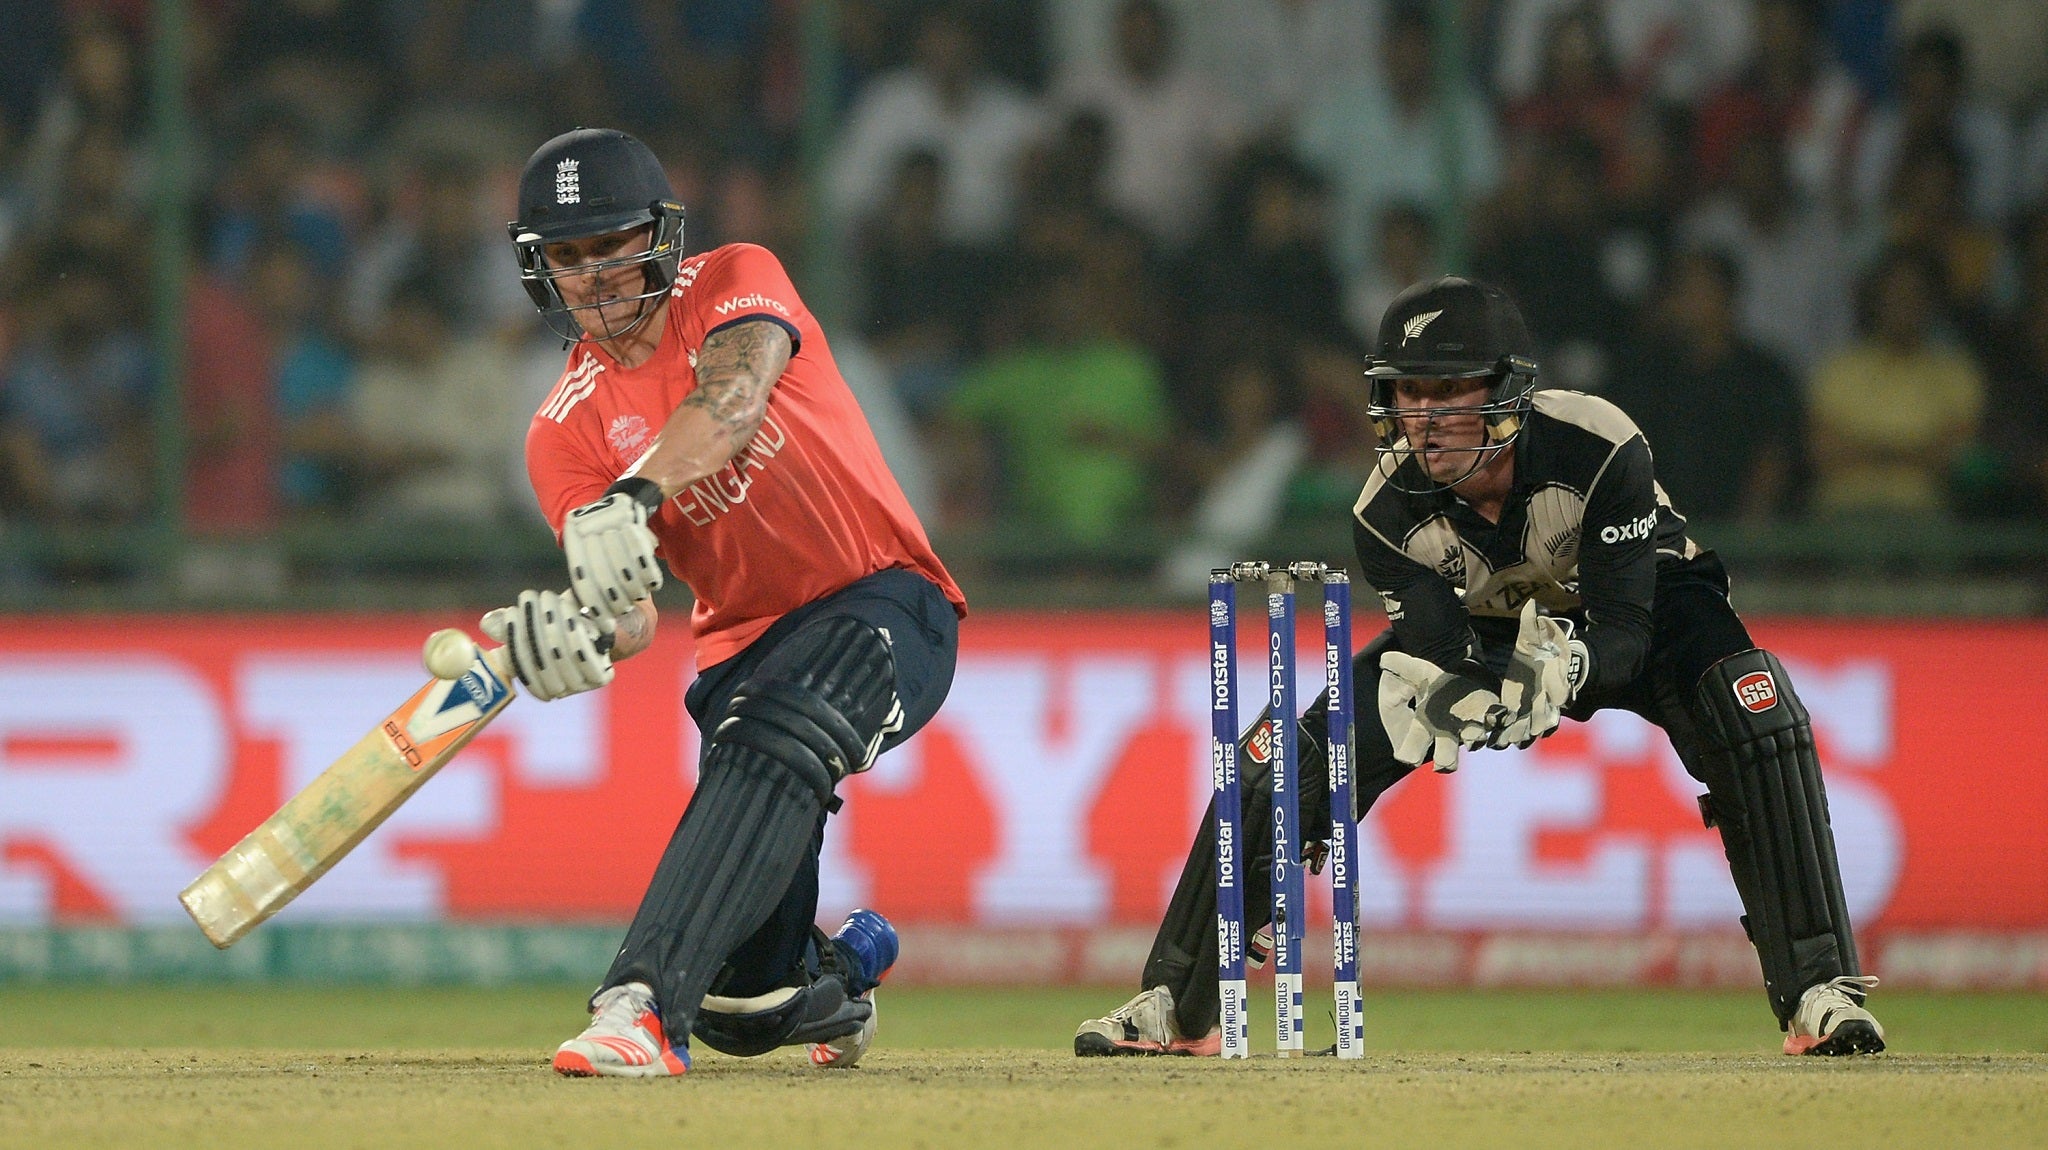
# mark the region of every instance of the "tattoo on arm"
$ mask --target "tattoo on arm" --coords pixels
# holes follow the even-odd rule
[[[615,622],[614,659],[629,658],[650,646],[653,638],[654,620],[645,609],[637,608],[617,618]]]
[[[754,321],[723,329],[707,338],[699,351],[696,367],[697,387],[685,401],[685,405],[700,407],[710,415],[720,432],[738,443],[745,443],[759,426],[766,409],[769,390],[788,363],[793,350],[787,330],[769,321]]]

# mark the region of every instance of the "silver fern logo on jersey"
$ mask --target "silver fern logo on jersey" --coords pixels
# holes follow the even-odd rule
[[[1403,322],[1404,343],[1420,336],[1431,322],[1443,314],[1443,308],[1432,311],[1418,314]]]

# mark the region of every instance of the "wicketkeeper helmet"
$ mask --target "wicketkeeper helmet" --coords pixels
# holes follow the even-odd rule
[[[1486,399],[1475,408],[1454,409],[1459,415],[1480,414],[1486,419],[1487,443],[1475,453],[1474,470],[1518,437],[1529,413],[1538,371],[1533,341],[1517,305],[1502,289],[1458,276],[1447,276],[1409,286],[1389,305],[1380,324],[1376,353],[1367,357],[1365,374],[1371,385],[1368,413],[1380,440],[1377,450],[1389,475],[1410,452],[1401,444],[1399,421],[1404,415],[1425,416],[1445,409],[1403,409],[1395,403],[1395,382],[1404,379],[1489,379]]]

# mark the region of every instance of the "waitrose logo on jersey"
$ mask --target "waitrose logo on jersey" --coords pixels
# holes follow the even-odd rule
[[[1126,928],[1142,938],[1163,906],[1210,791],[1210,661],[1203,619],[1193,610],[1165,615],[976,615],[964,629],[960,668],[948,706],[921,735],[845,785],[826,848],[825,913],[871,902],[905,923],[978,930]],[[424,616],[368,619],[12,618],[0,637],[0,924],[179,922],[177,890],[423,682],[416,655],[421,636],[463,619]],[[2033,675],[1907,681],[1908,664],[2032,667],[2048,662],[2048,627],[1758,623],[1753,631],[1782,656],[1816,725],[1850,908],[1863,931],[2048,932],[2048,876],[2039,865],[2039,811],[2048,809],[2048,757],[2023,724],[2048,707],[2048,689]],[[1701,825],[1693,782],[1656,729],[1617,712],[1565,727],[1527,752],[1475,753],[1455,776],[1417,772],[1387,794],[1365,822],[1356,859],[1367,935],[1595,930],[1643,937],[1733,929],[1738,909],[1716,834]],[[524,698],[279,920],[624,920],[689,794],[698,739],[680,704],[691,668],[674,631],[602,692],[542,705]],[[1995,762],[1959,761],[1952,722],[1969,713],[1976,745],[1997,748]],[[1956,780],[1965,769],[1994,773],[1996,802]],[[1246,675],[1261,675],[1263,634],[1244,635]],[[1327,917],[1327,887],[1309,910]]]

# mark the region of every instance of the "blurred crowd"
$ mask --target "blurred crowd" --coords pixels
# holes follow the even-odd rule
[[[168,193],[186,206],[183,516],[194,531],[246,535],[295,521],[414,522],[532,518],[520,453],[524,425],[563,362],[518,285],[505,232],[518,165],[542,139],[574,125],[618,125],[650,142],[688,208],[687,248],[761,242],[791,266],[917,506],[939,531],[1018,528],[1083,547],[1169,539],[1160,577],[1184,585],[1291,517],[1342,518],[1373,460],[1359,369],[1382,307],[1405,283],[1454,270],[1493,279],[1515,293],[1539,337],[1544,382],[1610,396],[1649,433],[1664,486],[1685,514],[1715,522],[1861,514],[2042,520],[2048,473],[2048,5],[2029,0],[845,0],[822,8],[787,0],[190,0],[183,62],[189,130],[175,152],[156,145],[150,0],[14,0],[0,48],[0,522],[139,522],[154,512],[163,370],[152,345],[156,213]]]

